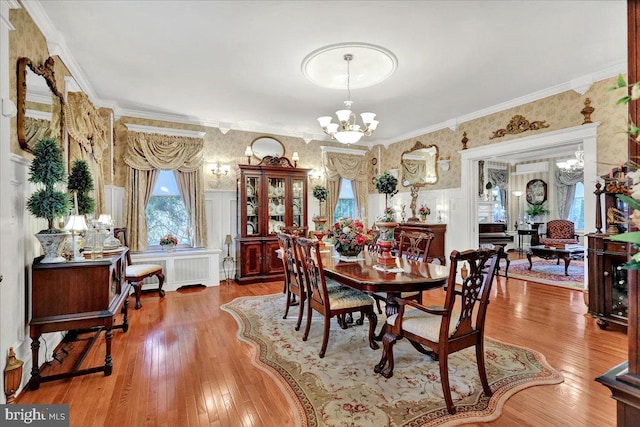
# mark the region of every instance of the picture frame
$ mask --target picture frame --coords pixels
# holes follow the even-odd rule
[[[534,179],[529,181],[526,185],[526,199],[527,203],[532,204],[540,204],[544,203],[547,199],[547,183],[541,179]]]

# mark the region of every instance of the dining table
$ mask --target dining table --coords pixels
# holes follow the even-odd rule
[[[445,285],[449,275],[449,270],[446,266],[437,264],[411,260],[395,257],[395,264],[383,267],[377,264],[377,255],[364,250],[359,256],[350,259],[340,257],[330,246],[326,250],[321,251],[321,261],[325,276],[347,286],[366,292],[386,293],[385,313],[387,317],[397,313],[399,308],[396,298],[400,296],[402,292],[423,291],[441,287]]]

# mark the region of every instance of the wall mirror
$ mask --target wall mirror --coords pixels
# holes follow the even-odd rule
[[[17,102],[17,128],[18,138],[21,148],[30,152],[37,141],[46,137],[52,137],[61,143],[63,132],[63,111],[64,99],[62,94],[57,90],[54,73],[54,60],[50,56],[43,64],[35,66],[29,58],[19,58],[17,66],[18,87]]]
[[[530,204],[541,204],[547,200],[547,186],[546,182],[540,179],[534,179],[529,181],[526,185],[526,201]]]
[[[259,137],[252,142],[251,147],[253,154],[258,160],[262,160],[266,156],[279,157],[283,157],[285,152],[284,145],[278,140],[272,137]]]
[[[438,180],[437,167],[437,160],[439,157],[439,151],[437,145],[425,145],[418,141],[411,149],[404,151],[401,157],[401,176],[400,180],[403,186],[407,187],[411,186],[420,187],[430,184],[435,184]]]

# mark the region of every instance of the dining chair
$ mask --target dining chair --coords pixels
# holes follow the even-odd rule
[[[135,306],[136,311],[142,307],[140,300],[142,290],[143,280],[149,277],[156,276],[159,282],[158,289],[159,296],[162,298],[165,296],[165,292],[162,288],[164,283],[165,277],[163,271],[163,266],[158,264],[132,264],[130,252],[129,250],[126,255],[127,261],[127,265],[125,275],[125,279],[130,282],[135,292],[135,297],[136,301]],[[123,227],[121,228],[114,228],[113,231],[114,236],[121,241],[124,246],[128,247],[127,228]]]
[[[444,305],[427,307],[412,300],[398,298],[399,311],[387,319],[385,333],[383,337],[383,352],[379,363],[375,366],[374,371],[389,379],[393,374],[394,365],[393,346],[398,340],[405,338],[420,352],[438,361],[443,392],[448,412],[453,415],[455,411],[450,390],[448,362],[448,356],[453,353],[475,345],[477,366],[485,396],[491,396],[492,392],[487,379],[484,356],[484,326],[491,288],[495,273],[495,267],[499,253],[504,250],[500,247],[497,251],[488,249],[468,250],[463,252],[453,251],[450,256],[450,269]],[[459,296],[458,307],[454,309]],[[462,283],[456,283],[459,277]]]
[[[398,257],[416,261],[427,262],[429,250],[432,242],[436,235],[431,232],[416,232],[403,230],[400,234],[399,238]],[[405,292],[401,293],[401,298],[412,299],[420,303],[422,302],[422,292],[417,291]],[[372,293],[371,296],[375,299],[378,313],[382,314],[380,302],[386,300],[386,293]]]
[[[369,322],[369,329],[368,333],[369,345],[374,350],[380,348],[374,339],[374,332],[377,325],[377,317],[373,308],[373,299],[365,293],[341,284],[337,284],[329,287],[325,278],[318,241],[305,238],[294,237],[294,245],[297,251],[305,284],[307,299],[307,312],[306,326],[303,337],[303,341],[307,341],[310,330],[312,314],[312,309],[323,315],[323,340],[319,356],[323,358],[326,351],[329,335],[331,318],[336,316],[339,324],[343,329],[347,329],[346,315],[351,313],[358,312],[367,317]],[[363,324],[362,318],[355,323]]]
[[[279,232],[282,233],[293,236],[300,236],[305,237],[307,234],[308,227],[304,226],[297,226],[284,226],[280,228]],[[283,294],[287,292],[287,283],[285,279],[285,281],[283,290]],[[295,302],[295,293],[293,297],[293,302]],[[286,264],[285,269],[286,271]],[[286,313],[285,316],[286,319]]]
[[[295,296],[299,297],[297,302],[299,306],[297,321],[295,327],[296,332],[300,329],[304,310],[304,305],[306,301],[306,292],[302,277],[299,273],[299,267],[298,256],[294,247],[293,236],[285,233],[278,233],[277,236],[281,253],[280,254],[283,262],[285,274],[285,289],[286,297],[285,310],[283,319],[286,319],[291,306],[296,304]]]

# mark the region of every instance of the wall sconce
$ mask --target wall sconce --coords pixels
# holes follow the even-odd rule
[[[441,223],[443,220],[444,205],[438,204],[436,206],[437,214],[438,212],[437,219],[438,223]]]
[[[245,156],[247,156],[247,161],[250,166],[251,163],[251,158],[253,154],[251,147],[252,146],[247,146],[245,150]]]
[[[210,167],[212,174],[219,176],[222,175],[226,175],[228,174],[230,170],[230,166],[226,165],[220,165],[216,163],[212,163]]]
[[[297,164],[299,160],[299,154],[296,150],[296,152],[293,152],[292,157],[292,159],[291,159],[294,163],[294,167],[297,167]]]
[[[447,156],[447,158],[443,158],[441,157],[437,162],[441,170],[446,171],[448,171],[450,168],[450,160]]]
[[[9,348],[9,357],[4,372],[4,390],[7,404],[11,404],[15,402],[15,394],[19,387],[22,379],[23,367],[23,361],[18,360],[12,347]]]
[[[16,116],[17,114],[17,107],[16,105],[11,99],[7,98],[3,98],[2,101],[2,114],[3,116],[11,118]]]
[[[322,170],[316,169],[312,169],[308,174],[309,178],[312,180],[317,180],[321,179],[324,175]]]

